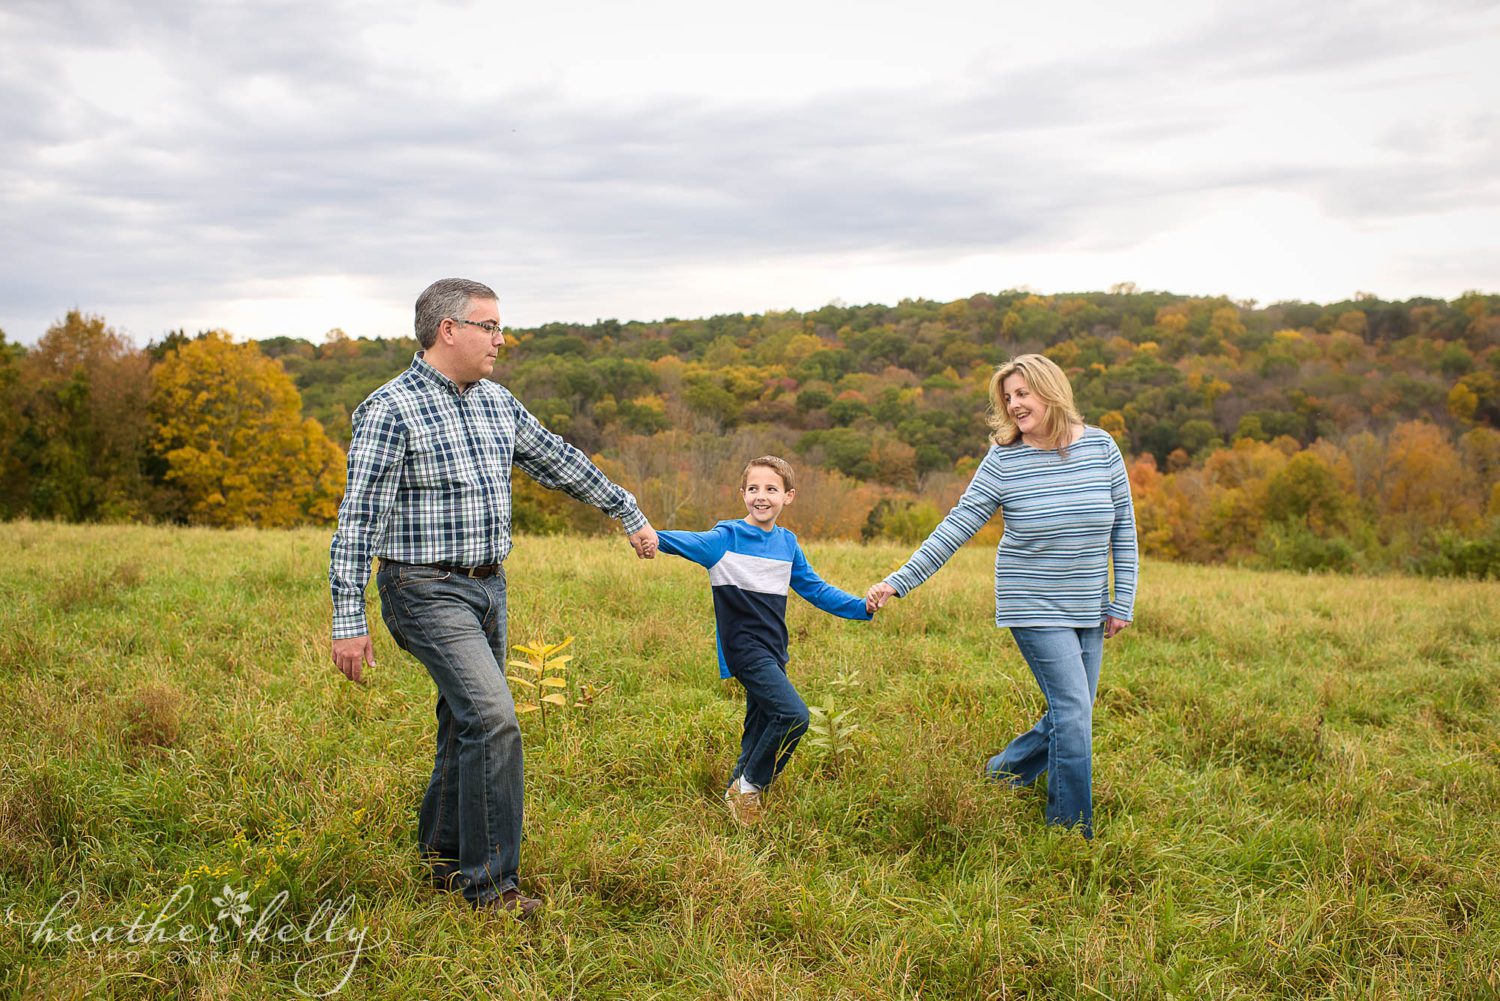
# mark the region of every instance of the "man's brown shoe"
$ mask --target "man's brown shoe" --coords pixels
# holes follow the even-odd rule
[[[541,899],[524,896],[519,890],[513,888],[503,891],[501,895],[477,906],[480,909],[497,910],[511,913],[521,920],[528,918],[544,905]]]

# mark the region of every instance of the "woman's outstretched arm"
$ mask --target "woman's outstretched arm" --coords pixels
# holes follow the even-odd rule
[[[992,447],[982,461],[969,485],[955,506],[900,569],[870,587],[866,595],[867,608],[873,610],[882,607],[891,596],[904,596],[931,576],[966,542],[976,534],[1001,506],[1003,493],[999,447]]]

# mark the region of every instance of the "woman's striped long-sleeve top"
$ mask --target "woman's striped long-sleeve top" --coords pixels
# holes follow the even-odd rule
[[[1106,616],[1132,620],[1138,568],[1137,540],[1132,501],[1124,461],[1110,434],[1090,425],[1061,458],[1056,450],[1041,450],[1022,443],[991,447],[959,502],[903,567],[885,579],[902,597],[932,575],[1000,509],[1005,525],[994,563],[997,626],[1065,626],[1085,628],[1099,625]],[[1114,562],[1114,596],[1109,594],[1109,565]]]

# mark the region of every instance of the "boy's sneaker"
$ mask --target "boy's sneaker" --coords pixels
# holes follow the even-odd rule
[[[743,791],[739,783],[736,781],[731,783],[725,794],[725,800],[732,816],[741,826],[751,826],[760,820],[762,810],[761,795],[760,790]]]

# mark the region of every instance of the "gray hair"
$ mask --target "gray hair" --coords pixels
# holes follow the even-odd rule
[[[426,288],[417,299],[415,307],[415,333],[420,346],[425,350],[431,348],[436,340],[439,327],[445,318],[466,319],[471,301],[475,299],[498,300],[496,293],[486,285],[475,281],[454,278],[436,281]]]

